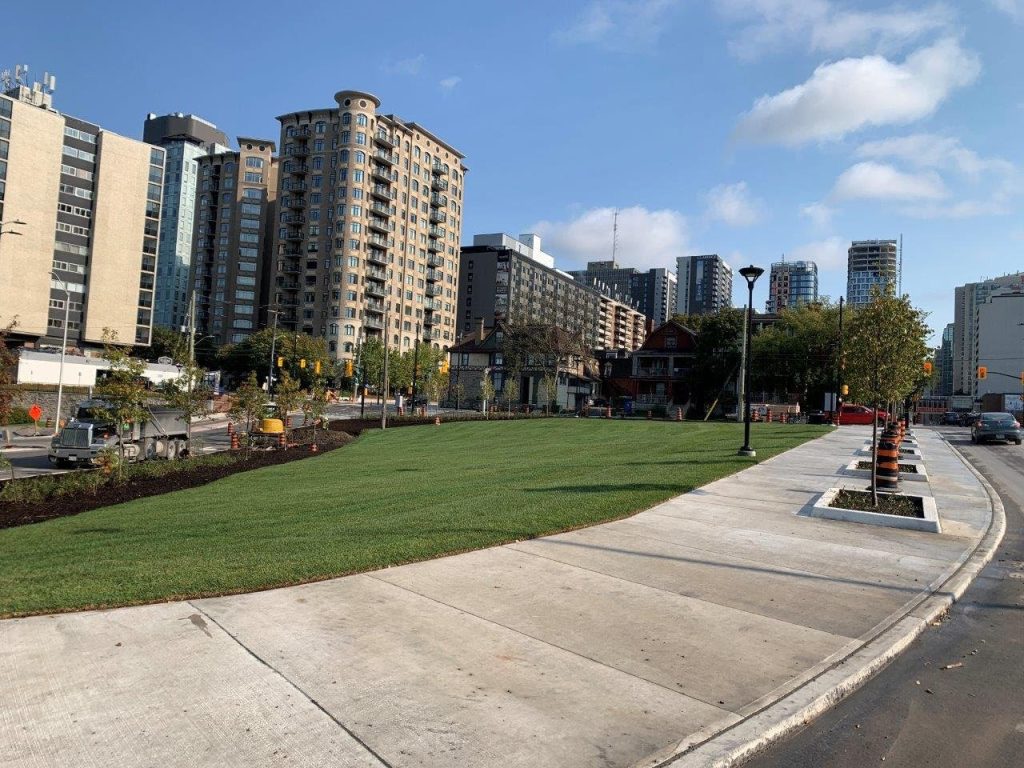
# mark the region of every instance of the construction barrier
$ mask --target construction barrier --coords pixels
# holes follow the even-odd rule
[[[436,417],[435,415],[434,425],[436,426],[440,426],[441,422],[441,418],[438,414]]]
[[[877,461],[876,474],[878,488],[894,490],[898,489],[899,473],[898,463],[899,453],[898,433],[894,430],[886,430],[881,437],[877,451]]]
[[[230,434],[230,444],[231,450],[238,450],[240,446],[239,441],[239,437],[236,432],[232,431]]]
[[[772,423],[773,421],[773,413],[771,409],[768,409],[766,413],[766,422],[768,423]]]
[[[681,407],[677,407],[676,409],[675,416],[675,421],[681,422],[683,420]]]
[[[278,448],[287,448],[287,442],[285,432],[280,432],[278,439]]]
[[[608,405],[605,410],[605,418],[610,419],[612,418],[612,406]]]
[[[230,436],[234,434],[235,432],[235,428],[233,422],[229,421],[228,420],[227,427],[227,434]]]

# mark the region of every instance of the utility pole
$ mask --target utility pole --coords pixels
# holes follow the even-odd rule
[[[412,406],[415,410],[415,401],[417,393],[418,363],[418,351],[420,331],[420,323],[416,323],[416,335],[414,338],[414,366],[411,397],[413,402]]]
[[[387,337],[389,325],[389,314],[386,310],[385,315],[385,331],[383,335],[384,347],[383,386],[382,399],[381,426],[382,430],[386,429],[387,418],[386,420],[388,392],[389,362],[389,350]]]
[[[844,307],[844,297],[841,296],[839,300],[839,343],[838,347],[839,351],[837,363],[836,391],[834,396],[835,418],[836,425],[838,425],[843,401],[842,397],[843,375],[843,329]]]
[[[195,290],[191,291],[188,313],[188,347],[190,364],[195,365]]]
[[[272,336],[272,340],[269,363],[268,369],[267,388],[267,395],[270,396],[272,387],[276,347],[276,335],[278,320],[279,310],[267,310],[274,318]]]

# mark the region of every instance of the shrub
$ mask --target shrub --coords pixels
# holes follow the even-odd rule
[[[28,424],[33,423],[33,420],[29,417],[27,409],[19,407],[12,407],[12,408],[9,420],[9,424],[13,425],[22,424]]]

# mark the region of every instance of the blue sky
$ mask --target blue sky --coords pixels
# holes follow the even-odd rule
[[[225,2],[142,3],[98,0],[94,3],[48,2],[45,15],[27,2],[5,9],[4,68],[27,62],[35,75],[57,73],[56,107],[126,135],[140,136],[145,113],[179,111],[203,115],[230,134],[277,137],[276,114],[329,105],[340,88],[366,89],[381,97],[383,110],[422,123],[467,155],[464,240],[479,232],[538,232],[563,270],[610,255],[612,210],[620,209],[619,261],[625,265],[672,267],[678,254],[717,252],[735,266],[804,257],[819,261],[822,292],[836,298],[845,290],[845,250],[851,239],[904,237],[904,288],[938,331],[953,318],[953,285],[1024,268],[1024,88],[1024,0],[841,2],[830,0],[593,0],[550,2],[391,2],[386,4]],[[763,308],[767,281],[761,281],[754,299]]]

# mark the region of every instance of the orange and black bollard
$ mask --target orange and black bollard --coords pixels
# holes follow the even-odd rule
[[[281,432],[278,438],[278,448],[287,448],[287,443],[285,433]]]
[[[434,425],[436,426],[440,426],[441,422],[441,418],[438,414],[436,417],[435,415]]]
[[[240,446],[239,441],[239,437],[236,432],[232,431],[230,434],[230,444],[231,450],[238,450]]]
[[[679,422],[683,421],[682,412],[681,406],[676,408],[675,417],[675,421]]]
[[[229,436],[234,434],[235,432],[234,426],[233,422],[229,421],[228,420],[227,427],[227,433]]]
[[[876,473],[878,488],[883,489],[897,490],[899,478],[899,467],[898,463],[899,451],[897,439],[895,434],[888,431],[880,439],[877,451],[877,462]]]

